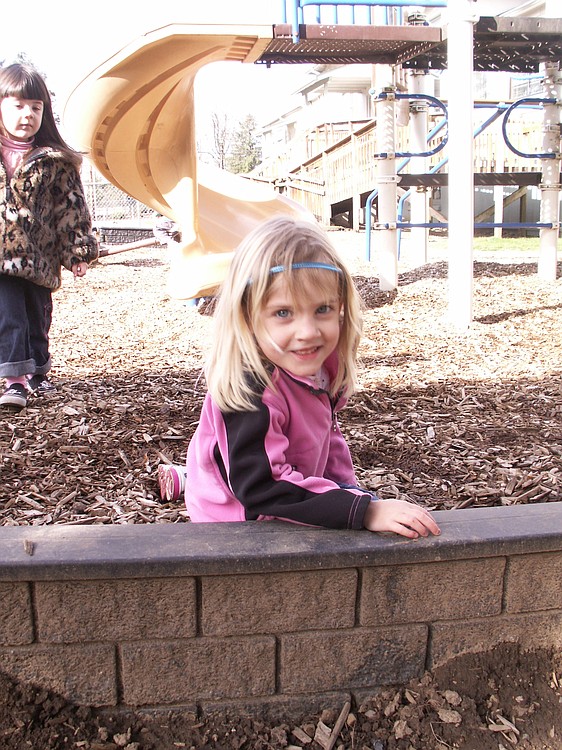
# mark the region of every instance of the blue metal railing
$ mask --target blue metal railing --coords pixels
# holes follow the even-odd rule
[[[400,257],[401,236],[402,228],[408,227],[408,223],[403,224],[404,214],[404,208],[406,200],[411,196],[412,191],[409,189],[401,196],[398,202],[397,218],[398,220],[397,226],[398,232],[398,257]],[[495,109],[491,116],[489,117],[474,130],[473,137],[475,139],[489,126],[501,116],[507,105],[499,104]],[[440,171],[448,162],[449,157],[445,157],[429,171],[429,174],[434,174]],[[370,240],[367,247],[370,254]],[[475,105],[476,109],[480,105]]]
[[[484,229],[493,228],[522,229],[526,228],[537,229],[550,229],[558,227],[554,222],[501,222],[497,223],[493,222],[473,222],[476,229],[486,228]],[[401,222],[398,221],[392,224],[392,229],[428,228],[432,229],[439,228],[448,228],[449,222],[427,222],[423,223]],[[388,223],[379,224],[379,229],[390,229],[391,225]]]
[[[365,210],[366,220],[366,260],[371,261],[371,243],[372,221],[372,208],[374,201],[380,191],[376,187],[368,196]],[[445,111],[445,115],[441,121],[435,125],[433,129],[426,135],[426,142],[429,143],[442,128],[448,125],[447,110],[444,104],[440,101],[441,107]],[[399,174],[409,163],[413,156],[419,156],[413,152],[397,165],[397,174]],[[447,159],[442,159],[431,172],[437,171],[447,163]],[[408,195],[412,192],[408,190]]]
[[[541,104],[549,104],[556,103],[555,99],[548,98],[526,97],[515,102],[509,106],[505,104],[494,105],[484,104],[475,104],[475,108],[492,108],[496,111],[475,129],[473,135],[474,139],[503,114],[502,131],[506,144],[514,153],[526,158],[554,158],[555,154],[526,153],[518,151],[510,142],[507,135],[507,124],[510,114],[516,107],[521,106],[531,109],[539,109]],[[431,222],[423,224],[402,221],[405,201],[411,196],[411,188],[401,196],[398,203],[397,222],[393,225],[398,231],[398,256],[400,252],[401,229],[417,227],[433,228],[448,227],[448,223]],[[368,195],[366,207],[366,259],[371,260],[372,205],[378,194],[378,187]],[[474,226],[478,228],[491,228],[495,227],[512,228],[552,228],[554,224],[550,223],[533,222],[535,223],[479,223]],[[447,156],[430,169],[429,174],[434,174],[440,171],[448,162]],[[446,117],[427,135],[427,143],[431,140],[437,131],[446,124]],[[400,173],[409,162],[410,157],[398,164],[396,172]],[[426,154],[408,154],[408,157],[421,156]],[[379,225],[379,228],[388,228],[388,225]],[[443,106],[445,112],[447,107]]]
[[[509,107],[505,113],[502,125],[502,133],[506,144],[511,151],[519,156],[526,158],[553,159],[559,155],[551,152],[535,153],[526,153],[519,150],[510,142],[507,132],[507,125],[510,114],[515,109],[521,106],[531,104],[556,104],[557,100],[553,98],[525,97],[516,101]]]
[[[282,23],[291,23],[293,42],[299,43],[299,25],[304,23],[303,9],[307,7],[316,9],[316,22],[320,22],[320,8],[326,6],[333,8],[333,15],[330,23],[339,23],[338,8],[345,8],[347,12],[351,11],[352,24],[355,23],[355,8],[369,9],[374,7],[399,8],[412,6],[411,0],[289,0],[280,0]],[[446,8],[448,0],[423,0],[420,7],[437,8]]]
[[[372,98],[382,100],[387,99],[391,96],[398,100],[402,99],[409,100],[418,100],[425,101],[442,111],[444,115],[445,120],[444,124],[448,124],[448,113],[446,105],[435,97],[425,94],[406,93],[406,94],[382,92]],[[448,130],[443,139],[437,146],[430,150],[423,152],[416,153],[412,152],[397,152],[393,155],[397,158],[408,157],[429,157],[440,151],[446,146],[448,139]],[[374,158],[385,158],[389,155],[383,152],[373,154]],[[373,90],[371,90],[370,94],[374,94]]]

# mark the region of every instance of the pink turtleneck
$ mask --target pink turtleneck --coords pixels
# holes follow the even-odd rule
[[[21,164],[25,156],[34,146],[34,139],[26,142],[16,141],[0,134],[0,151],[2,159],[7,175],[10,180],[15,171]]]

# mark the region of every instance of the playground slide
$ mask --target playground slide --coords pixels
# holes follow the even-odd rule
[[[298,204],[275,192],[272,187],[199,163],[197,159],[194,111],[194,79],[199,69],[209,63],[219,61],[251,63],[258,59],[272,38],[271,26],[193,26],[180,24],[167,26],[148,33],[116,54],[92,72],[70,95],[64,111],[64,122],[73,145],[87,154],[99,171],[117,187],[137,200],[179,223],[182,230],[182,245],[170,250],[169,293],[176,298],[188,299],[212,293],[223,280],[234,250],[244,236],[258,223],[277,214],[289,214],[311,219],[310,214]],[[220,91],[208,93],[216,98],[220,110]]]

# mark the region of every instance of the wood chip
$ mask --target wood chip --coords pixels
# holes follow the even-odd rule
[[[337,231],[330,235],[346,259],[365,304],[364,337],[360,345],[359,389],[340,416],[341,428],[349,444],[360,484],[384,497],[412,500],[425,507],[442,510],[549,502],[562,500],[562,318],[562,285],[544,283],[536,274],[536,257],[474,255],[474,322],[469,332],[461,334],[448,322],[447,242],[430,238],[430,263],[417,269],[401,260],[397,294],[381,291],[372,265],[363,261],[364,233]],[[184,523],[189,521],[184,502],[169,504],[159,498],[157,468],[160,461],[184,464],[188,442],[197,424],[206,388],[202,372],[213,329],[213,317],[166,296],[168,261],[164,248],[146,247],[102,258],[79,285],[66,272],[56,297],[51,336],[55,394],[30,397],[27,408],[18,414],[0,415],[0,525]]]
[[[452,709],[439,708],[437,712],[440,720],[447,724],[452,724],[459,725],[462,721],[462,717],[460,713]]]

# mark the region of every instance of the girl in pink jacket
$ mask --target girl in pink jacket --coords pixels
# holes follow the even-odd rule
[[[188,447],[185,474],[172,466],[161,469],[163,493],[185,483],[185,502],[192,522],[265,520],[276,519],[320,527],[395,532],[411,538],[440,533],[437,525],[427,510],[406,501],[377,499],[372,493],[358,487],[348,447],[341,433],[336,416],[356,386],[356,356],[361,330],[361,305],[350,275],[320,227],[285,216],[267,221],[249,234],[236,251],[218,300],[212,349],[206,370],[208,389],[199,424]]]

